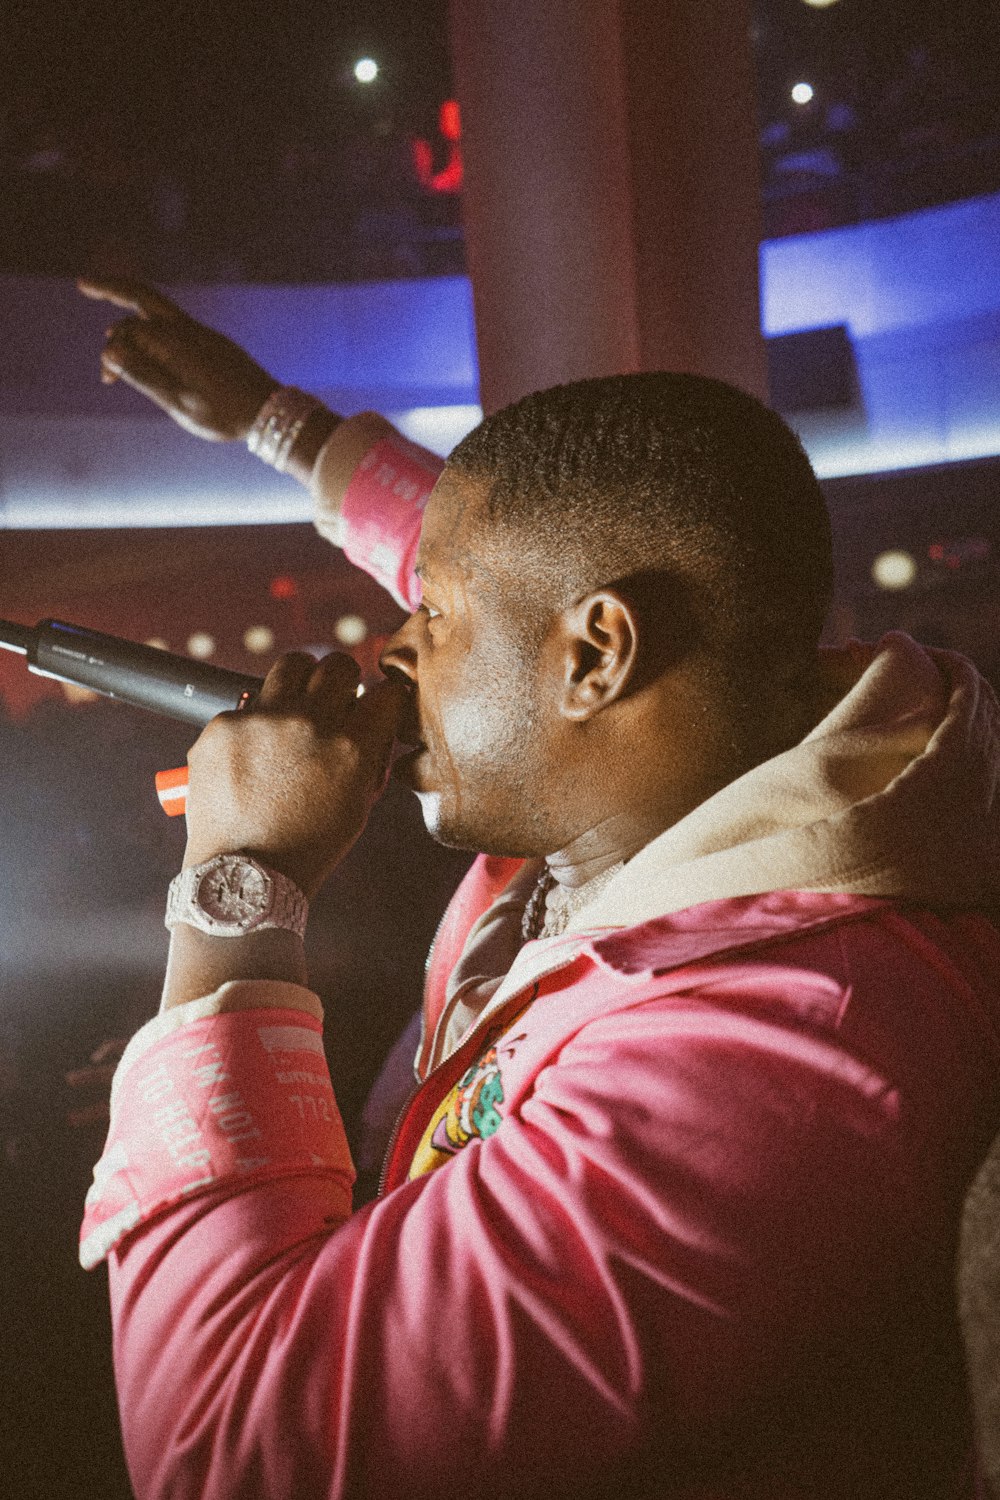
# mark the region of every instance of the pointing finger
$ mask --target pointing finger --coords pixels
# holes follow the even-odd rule
[[[182,317],[186,316],[177,304],[149,284],[132,278],[109,278],[105,279],[83,278],[77,281],[77,288],[85,296],[93,300],[102,300],[146,318],[157,316],[166,317]]]

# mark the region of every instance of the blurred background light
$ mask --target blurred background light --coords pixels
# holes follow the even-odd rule
[[[915,560],[911,554],[902,550],[891,549],[883,552],[876,557],[872,564],[871,574],[878,587],[889,590],[901,590],[910,587],[916,578],[917,568]]]
[[[248,627],[243,636],[243,644],[246,650],[253,654],[263,654],[269,652],[275,644],[275,635],[273,630],[264,624]]]
[[[187,653],[192,657],[202,660],[210,658],[214,654],[216,647],[216,643],[213,637],[206,632],[200,631],[190,634],[186,644]]]
[[[355,79],[361,84],[370,84],[378,77],[379,69],[377,62],[368,56],[360,59],[355,63],[353,71]]]
[[[812,85],[806,81],[800,81],[793,86],[791,90],[791,98],[798,105],[802,106],[806,105],[812,101],[814,97],[814,89]]]
[[[350,647],[359,645],[365,641],[368,635],[368,627],[364,619],[356,614],[347,614],[338,618],[334,626],[334,635],[337,641],[343,646]]]

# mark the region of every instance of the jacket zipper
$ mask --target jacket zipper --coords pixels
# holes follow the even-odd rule
[[[422,1091],[442,1068],[446,1067],[451,1058],[447,1058],[435,1066],[411,1091],[398,1112],[388,1141],[384,1153],[378,1181],[377,1198],[384,1196],[386,1180],[394,1152],[406,1118],[411,1108]],[[433,1048],[436,1044],[439,1026],[435,1028],[430,1056],[433,1056]],[[465,1040],[463,1046],[467,1044],[475,1034],[476,1026]]]
[[[416,1083],[398,1111],[384,1151],[378,1180],[376,1197],[380,1198],[384,1195],[386,1179],[390,1162],[406,1115],[423,1087],[433,1074],[429,1074]],[[425,983],[430,970],[437,944],[448,915],[447,907],[438,923],[431,941],[425,963]],[[435,1025],[428,1056],[428,1062],[433,1055],[439,1027]],[[423,1044],[424,1039],[422,1027],[420,1053],[424,1050]]]
[[[384,1196],[388,1171],[405,1118],[420,1092],[431,1075],[428,1078],[417,1084],[411,1091],[398,1112],[384,1152],[378,1180],[376,1198],[380,1199]]]
[[[425,980],[429,973],[437,944],[449,913],[449,908],[446,908],[438,923],[431,941],[425,963]]]
[[[422,1063],[426,1052],[426,1065],[430,1066],[435,1050],[441,1024],[448,1009],[446,998],[430,1038],[425,1036],[425,1028],[426,1014],[422,1023],[418,1058]],[[430,945],[425,963],[425,999],[427,984],[437,945],[449,913],[447,909],[439,921]],[[418,1086],[427,1081],[426,1076]]]

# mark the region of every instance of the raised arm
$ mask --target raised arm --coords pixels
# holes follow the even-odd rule
[[[413,608],[417,595],[411,569],[423,504],[441,469],[441,459],[404,439],[386,419],[371,411],[344,418],[315,402],[284,461],[284,470],[313,493],[317,529],[386,587],[404,607]],[[80,280],[78,289],[91,299],[107,302],[125,314],[109,327],[101,355],[101,380],[109,385],[121,379],[146,396],[189,433],[210,441],[247,441],[261,410],[281,389],[279,382],[232,340],[192,318],[156,288],[135,279]]]

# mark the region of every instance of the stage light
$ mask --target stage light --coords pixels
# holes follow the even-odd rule
[[[837,0],[803,0],[806,4],[813,8],[822,9],[837,3]]]
[[[374,82],[380,72],[377,62],[368,56],[360,59],[355,63],[353,71],[356,79],[359,83],[368,84]]]
[[[263,654],[269,652],[275,644],[275,636],[273,630],[265,625],[258,625],[247,628],[243,637],[243,644],[246,650],[253,654]]]
[[[873,579],[879,587],[888,590],[900,590],[910,587],[916,578],[917,566],[911,554],[901,550],[887,550],[876,557],[872,565],[871,572]]]
[[[201,660],[208,659],[215,653],[216,643],[213,637],[205,632],[195,632],[188,639],[186,647],[187,652],[191,657]]]
[[[296,581],[288,575],[277,575],[270,581],[269,590],[271,597],[280,600],[288,600],[296,597],[298,593],[298,587]]]
[[[814,97],[814,89],[812,85],[804,80],[795,84],[791,90],[791,98],[798,105],[802,106],[806,105],[812,101]]]
[[[441,135],[450,142],[458,142],[461,137],[461,121],[459,105],[457,101],[449,99],[441,104],[439,112],[439,130]]]
[[[144,643],[145,645],[152,648],[165,651],[169,650],[169,646],[167,641],[159,636],[147,639]]]
[[[348,614],[339,618],[334,625],[334,636],[341,645],[349,647],[360,645],[368,637],[368,628],[364,619],[357,614]]]

